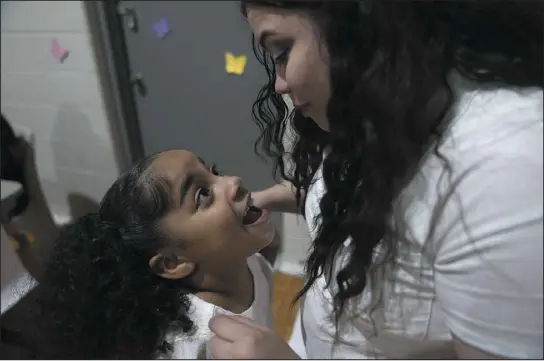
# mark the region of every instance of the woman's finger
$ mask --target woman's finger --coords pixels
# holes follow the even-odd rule
[[[234,315],[230,316],[225,316],[235,321],[248,326],[249,327],[263,331],[269,331],[267,330],[269,329],[264,326],[249,318],[239,315]]]
[[[236,319],[235,316],[231,316],[219,315],[215,316],[210,320],[209,325],[210,330],[218,337],[226,341],[234,342],[242,338],[250,336],[255,333],[255,328],[253,324],[249,324],[241,320]]]
[[[209,356],[213,359],[231,359],[235,357],[233,357],[232,348],[235,347],[233,343],[224,340],[216,336],[213,336],[208,343],[208,350]]]

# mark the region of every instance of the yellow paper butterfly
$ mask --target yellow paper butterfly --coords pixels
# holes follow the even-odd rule
[[[226,52],[225,55],[225,59],[226,63],[225,67],[228,74],[234,74],[239,75],[243,74],[247,61],[247,56],[245,55],[235,56],[230,52]]]

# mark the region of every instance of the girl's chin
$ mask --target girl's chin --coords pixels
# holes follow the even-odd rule
[[[268,224],[262,225],[262,227],[256,228],[251,230],[250,232],[255,240],[259,246],[259,250],[267,247],[274,239],[276,235],[276,230],[269,221]]]

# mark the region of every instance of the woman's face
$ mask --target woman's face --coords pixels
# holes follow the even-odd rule
[[[275,231],[265,212],[246,212],[251,201],[250,194],[243,186],[239,177],[219,175],[192,153],[182,150],[174,150],[161,153],[151,164],[150,170],[154,175],[162,177],[169,183],[172,204],[170,212],[162,219],[160,226],[167,238],[173,240],[173,247],[179,246],[177,253],[185,261],[196,265],[205,272],[211,273],[224,271],[231,265],[238,264],[268,245],[272,239]]]
[[[274,59],[276,71],[275,89],[277,93],[289,95],[293,103],[302,114],[313,119],[319,127],[325,130],[329,128],[326,112],[327,103],[330,97],[329,72],[328,67],[327,52],[318,34],[316,26],[306,17],[300,14],[279,9],[251,5],[248,9],[248,21],[257,40]]]

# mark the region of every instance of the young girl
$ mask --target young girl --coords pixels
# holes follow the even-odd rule
[[[271,264],[258,252],[269,245],[276,234],[266,212],[253,206],[250,194],[236,177],[221,176],[192,153],[179,149],[158,154],[145,159],[120,176],[104,196],[98,213],[87,215],[66,229],[53,247],[40,286],[40,299],[46,331],[55,338],[57,358],[94,359],[207,358],[207,342],[211,336],[207,323],[214,314],[241,314],[269,327],[273,324],[271,309]]]

